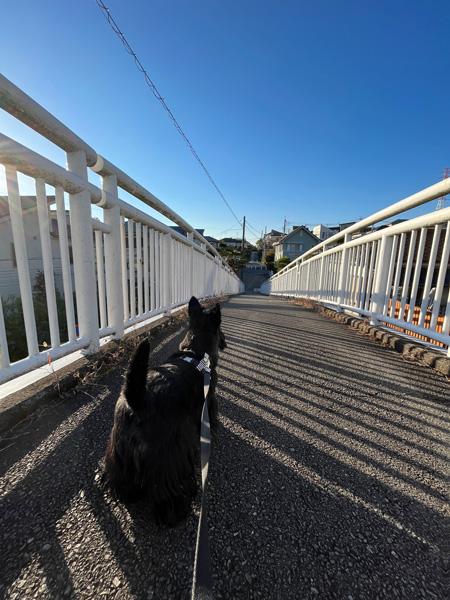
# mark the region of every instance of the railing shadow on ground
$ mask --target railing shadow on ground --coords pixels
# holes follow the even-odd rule
[[[379,392],[366,391],[358,394],[358,398],[361,402],[361,406],[354,407],[350,402],[346,402],[342,399],[333,399],[333,405],[336,409],[322,407],[321,410],[332,415],[341,416],[339,409],[345,410],[350,408],[359,415],[368,419],[373,418],[374,413],[379,424],[377,428],[366,423],[364,426],[371,430],[376,431],[419,450],[430,452],[424,447],[417,446],[409,441],[405,441],[402,436],[386,432],[382,425],[392,425],[392,416],[403,416],[405,409],[405,405],[399,402],[392,401],[387,408],[385,404],[386,415],[379,414],[380,402],[375,402]],[[414,412],[416,416],[409,414],[408,418],[412,423],[421,426],[427,417],[440,419],[441,427],[435,424],[428,426],[437,433],[446,434],[448,430],[446,424],[450,420],[442,417],[442,411],[437,414],[423,409],[423,401],[417,400],[417,407],[412,406],[409,413]],[[328,401],[335,388],[330,385],[319,385],[315,386],[310,383],[308,387],[309,391],[308,406],[320,407],[320,400]],[[257,370],[252,377],[252,369],[247,367],[247,375],[245,380],[241,380],[241,385],[247,390],[257,390],[261,387]],[[290,400],[297,401],[304,391],[290,382],[290,389],[282,392]],[[414,433],[414,429],[407,424],[397,423],[394,428],[400,431]],[[275,392],[278,385],[286,381],[286,377],[277,377],[272,375],[273,382],[272,387]],[[231,378],[234,364],[230,361],[229,368],[222,367],[223,371]],[[422,432],[420,436],[434,442],[434,437]],[[358,422],[347,415],[345,419],[351,422]],[[436,456],[436,451],[432,451],[431,455]],[[265,384],[264,388],[269,387]],[[444,458],[445,454],[440,456]]]
[[[316,374],[320,376],[325,368],[329,371],[344,384],[348,384],[354,382],[355,362],[348,362],[342,359],[335,362],[331,359],[317,360],[308,359],[308,371],[304,374],[310,376]],[[419,395],[416,386],[405,384],[399,387],[398,382],[394,379],[387,377],[381,380],[375,376],[368,376],[366,372],[361,370],[360,373],[364,378],[366,389],[370,394],[370,389],[394,392],[399,394],[408,395],[409,400],[416,398],[423,403],[424,397]],[[279,373],[284,374],[282,367],[298,367],[298,361],[292,358],[292,353],[288,351],[278,351],[277,355],[270,357],[270,361],[271,368],[278,365],[280,368]],[[441,404],[447,405],[446,397],[438,395],[443,392],[443,388],[437,384],[433,385],[432,382],[426,391],[428,399],[430,393],[436,390],[433,403],[437,405]],[[258,337],[256,342],[246,342],[246,349],[254,349],[253,357],[257,359],[260,354],[266,351],[267,345],[261,342],[261,337]],[[355,349],[367,349],[367,342],[355,343]],[[393,353],[393,360],[398,361],[401,365],[402,358]],[[245,352],[246,362],[251,363],[252,361]],[[420,365],[416,365],[418,369],[427,368]],[[449,419],[443,418],[443,422],[449,422]],[[361,363],[361,356],[359,356],[359,363]],[[278,370],[274,368],[275,374]]]
[[[437,585],[442,561],[438,547],[444,544],[446,500],[446,428],[435,423],[448,420],[448,386],[442,378],[432,376],[421,384],[419,376],[385,384],[382,377],[369,377],[360,356],[346,368],[336,368],[329,356],[339,359],[335,346],[320,360],[292,360],[283,371],[276,340],[265,322],[255,334],[254,324],[260,317],[247,324],[228,315],[226,332],[229,343],[229,355],[221,370],[227,380],[221,389],[223,424],[238,441],[230,440],[230,446],[240,444],[241,452],[222,450],[229,458],[217,457],[216,483],[227,477],[227,466],[233,463],[232,481],[240,471],[240,482],[230,482],[233,496],[229,505],[239,507],[238,517],[215,527],[224,547],[233,538],[225,532],[236,521],[242,529],[240,536],[246,545],[245,557],[255,554],[248,542],[254,534],[254,523],[245,524],[245,515],[254,508],[255,521],[263,514],[286,513],[280,522],[290,521],[290,529],[282,528],[272,536],[272,546],[265,538],[254,541],[264,546],[256,551],[265,569],[257,568],[252,558],[247,559],[257,571],[255,581],[268,582],[270,577],[280,583],[280,596],[267,588],[268,597],[291,597],[288,584],[294,578],[301,591],[300,597],[386,597],[417,595],[411,557],[416,556],[427,563],[427,597],[438,597]],[[370,372],[375,374],[374,358],[386,363],[386,353],[397,368],[409,371],[411,367],[393,352],[372,343]],[[336,335],[335,345],[342,345],[342,337],[354,339],[354,332],[345,332],[344,336]],[[262,363],[270,374],[270,381],[261,382]],[[236,594],[247,584],[241,573]],[[394,581],[411,581],[400,590]],[[266,526],[271,530],[276,529],[276,518]],[[357,593],[351,581],[362,582]],[[236,462],[232,459],[240,453],[246,458]],[[267,548],[276,548],[277,561]],[[368,557],[374,568],[364,569]],[[256,500],[248,490],[259,491]],[[248,448],[255,456],[250,462]],[[318,314],[313,319],[325,323]],[[373,391],[367,389],[373,379]]]
[[[444,519],[442,507],[445,472],[445,429],[440,419],[448,419],[448,404],[441,400],[449,385],[432,374],[425,382],[396,354],[369,342],[362,354],[358,345],[354,362],[337,354],[339,348],[350,349],[357,335],[315,313],[293,308],[298,332],[288,352],[276,353],[285,337],[274,338],[272,326],[256,315],[245,322],[235,314],[247,310],[240,297],[224,303],[224,329],[228,344],[219,364],[220,427],[213,437],[208,500],[214,584],[217,597],[280,599],[314,598],[415,597],[423,589],[427,598],[439,597],[438,571]],[[119,370],[105,379],[106,388],[95,388],[70,401],[74,408],[25,445],[17,479],[12,476],[0,506],[5,551],[3,584],[11,585],[9,593],[20,592],[24,579],[45,598],[74,597],[161,598],[189,599],[199,496],[189,519],[175,530],[159,529],[141,506],[129,511],[100,492],[98,485],[99,468],[111,427],[114,407],[123,379]],[[152,344],[151,364],[156,364],[177,347],[185,332],[180,326],[165,341],[163,336]],[[330,332],[326,353],[320,338],[313,339],[318,322]],[[390,379],[395,369],[404,370],[395,381],[376,377],[384,365]]]

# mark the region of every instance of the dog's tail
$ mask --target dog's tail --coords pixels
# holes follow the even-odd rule
[[[124,394],[128,404],[134,411],[138,412],[145,408],[145,399],[146,383],[148,367],[148,361],[150,350],[150,344],[147,337],[138,346],[131,360],[126,376],[125,381]]]

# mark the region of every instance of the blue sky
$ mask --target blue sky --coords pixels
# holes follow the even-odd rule
[[[103,0],[237,217],[245,217],[255,231],[283,228],[284,218],[291,224],[333,224],[356,220],[371,214],[440,180],[445,167],[450,167],[450,3],[446,1],[330,1],[251,1]],[[70,3],[52,0],[3,3],[1,12],[0,71],[108,159],[156,195],[196,228],[205,228],[206,236],[237,236],[241,228],[186,145],[93,0]],[[64,165],[63,153],[1,111],[0,131]],[[250,230],[247,239],[256,240],[256,234]]]

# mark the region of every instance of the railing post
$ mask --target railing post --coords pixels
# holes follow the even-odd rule
[[[323,287],[325,276],[325,260],[322,252],[320,260],[320,267],[319,284],[316,296],[316,300],[321,300],[322,297]],[[308,292],[308,296],[310,299],[311,295],[310,288],[311,290],[310,283],[310,276],[311,262],[312,261],[308,262],[307,275],[307,285],[306,285]]]
[[[112,231],[105,236],[105,261],[107,302],[108,322],[108,326],[114,328],[113,340],[123,338],[124,327],[123,287],[122,278],[122,260],[120,207],[116,204],[108,208],[103,208],[104,222],[110,226]],[[117,177],[113,175],[102,176],[102,186],[104,191],[112,195],[114,198],[118,198],[118,194]]]
[[[2,304],[2,298],[0,293],[0,369],[6,369],[10,364],[10,360],[7,340],[5,327],[4,320]]]
[[[68,330],[68,336],[70,343],[77,340],[76,329],[72,279],[67,226],[67,221],[64,196],[64,192],[62,187],[55,187],[55,197],[57,209],[57,218],[60,241],[61,265],[63,278],[64,300],[66,311],[66,319]]]
[[[122,283],[122,301],[123,311],[122,318],[124,322],[128,320],[130,315],[129,304],[128,277],[127,258],[126,240],[125,223],[124,218],[122,215],[120,218],[120,230],[121,252],[121,261]]]
[[[51,244],[50,235],[49,212],[45,187],[45,181],[42,179],[36,179],[36,196],[40,236],[41,240],[42,254],[46,292],[46,298],[48,315],[51,346],[57,348],[60,344],[60,339],[58,321],[56,297]]]
[[[350,251],[346,246],[342,251],[342,256],[339,276],[338,291],[338,303],[336,307],[336,312],[342,312],[341,304],[344,302],[345,289],[345,283],[348,271],[348,265],[349,261]],[[352,239],[352,235],[346,234],[344,238],[344,244],[348,243]]]
[[[392,251],[393,237],[386,235],[384,235],[381,240],[379,251],[375,264],[374,285],[372,291],[372,299],[370,307],[372,325],[379,325],[379,322],[375,316],[382,312],[385,304],[387,292],[389,269],[384,266],[389,263],[389,262]]]
[[[203,271],[202,292],[202,296],[206,298],[207,292],[206,288],[207,276],[207,272],[206,274],[207,268],[206,248],[206,244],[202,243],[201,244],[201,248],[203,252],[202,257],[203,255],[203,266],[202,273]]]
[[[163,300],[162,304],[166,307],[165,316],[171,316],[172,300],[172,290],[171,279],[172,275],[171,271],[172,253],[172,238],[170,232],[164,235],[163,271]]]
[[[39,352],[32,295],[32,289],[30,277],[24,227],[22,213],[22,206],[18,183],[17,170],[13,167],[6,164],[5,169],[11,222],[18,273],[20,292],[28,350],[29,356],[36,356]]]
[[[83,351],[88,354],[99,351],[99,330],[97,306],[93,236],[90,193],[85,190],[75,194],[69,194],[71,229],[75,284],[79,331],[81,337],[87,337],[90,341],[90,345]],[[82,151],[67,152],[67,169],[87,181],[86,154]]]
[[[442,251],[438,276],[436,284],[435,297],[436,299],[441,298],[443,299],[443,292],[445,279],[448,272],[449,259],[450,255],[450,222],[447,225]],[[432,311],[430,323],[430,329],[435,329],[437,324],[438,316],[440,308],[439,302],[435,302]],[[449,312],[449,298],[447,301],[447,309],[446,311],[447,317]],[[442,331],[446,333],[449,331],[443,328]]]
[[[213,296],[217,296],[219,295],[220,287],[219,277],[220,273],[220,265],[218,257],[214,257],[214,263],[213,261],[214,269],[214,275],[213,292]]]
[[[296,265],[295,269],[296,269],[295,283],[296,293],[296,298],[300,297],[301,292],[300,291],[301,271],[302,262],[303,261],[299,260]]]
[[[188,298],[192,297],[194,294],[194,282],[193,278],[194,274],[194,251],[193,244],[194,236],[192,231],[187,233],[187,237],[192,243],[189,250],[188,274]]]

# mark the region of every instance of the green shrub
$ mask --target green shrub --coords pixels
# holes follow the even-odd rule
[[[2,300],[4,318],[10,361],[15,362],[28,356],[28,352],[22,303],[21,298],[14,295],[9,295],[6,299]],[[39,349],[43,351],[43,343],[46,342],[50,347],[50,333],[46,295],[44,274],[41,270],[36,276],[32,291],[34,311]],[[64,299],[55,287],[55,289],[60,339],[61,343],[68,341],[68,335],[66,313]]]
[[[275,258],[275,254],[274,250],[268,250],[266,253],[265,257],[262,260],[262,262],[269,263],[273,263]]]
[[[291,260],[289,257],[283,257],[279,259],[278,259],[275,264],[275,272],[277,272],[281,270],[288,264],[292,261]]]

